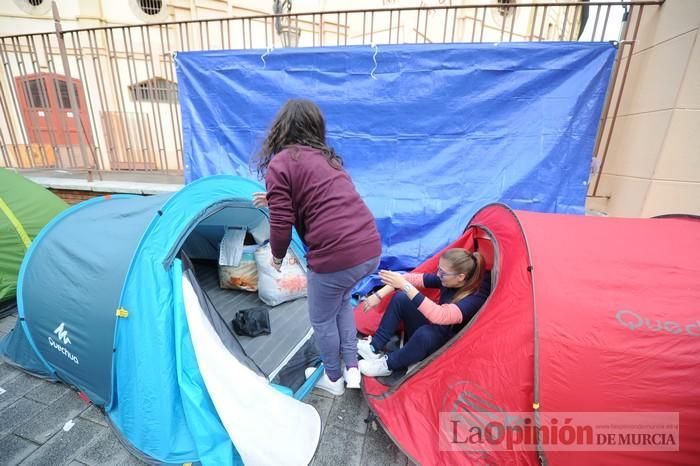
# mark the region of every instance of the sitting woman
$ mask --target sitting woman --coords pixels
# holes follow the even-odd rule
[[[421,361],[437,350],[469,322],[485,302],[491,290],[490,273],[485,270],[484,258],[480,253],[454,247],[444,252],[440,258],[437,274],[404,274],[382,270],[379,275],[385,286],[365,299],[364,312],[378,304],[380,300],[394,289],[403,291],[393,297],[374,336],[364,340],[358,340],[358,354],[364,359],[359,362],[360,373],[374,377],[390,375],[394,370],[408,367]],[[403,323],[406,334],[406,343],[402,348],[387,355],[381,354],[385,346]],[[434,302],[424,296],[417,288],[440,288],[439,304]]]

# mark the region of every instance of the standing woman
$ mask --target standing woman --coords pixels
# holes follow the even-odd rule
[[[310,319],[325,368],[325,373],[316,386],[335,395],[343,395],[346,383],[349,388],[360,388],[360,378],[356,349],[356,328],[350,300],[352,291],[359,281],[376,270],[381,254],[381,242],[373,216],[357,192],[350,177],[343,168],[343,160],[327,143],[324,117],[317,105],[308,100],[294,99],[288,101],[276,116],[256,159],[258,174],[265,179],[267,193],[254,193],[254,204],[259,207],[267,205],[270,212],[270,241],[274,267],[279,270],[291,241],[293,225],[308,248],[308,300]]]

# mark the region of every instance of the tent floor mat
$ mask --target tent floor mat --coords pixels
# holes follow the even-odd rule
[[[311,328],[307,308],[307,298],[302,298],[270,308],[270,318],[271,334],[254,337],[240,336],[231,330],[233,334],[240,343],[246,353],[260,368],[267,375],[273,374],[301,345],[308,335]],[[237,290],[221,289],[219,283],[217,263],[212,261],[193,260],[194,272],[199,285],[206,293],[220,315],[232,330],[231,323],[237,311],[249,308],[262,306],[269,307],[259,299],[257,293]]]

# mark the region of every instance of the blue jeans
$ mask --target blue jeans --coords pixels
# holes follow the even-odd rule
[[[392,299],[382,318],[380,325],[372,339],[372,346],[377,351],[382,351],[388,342],[398,330],[401,322],[403,322],[406,335],[406,342],[402,348],[388,354],[387,365],[390,370],[404,368],[421,361],[445,344],[454,334],[452,326],[434,324],[430,323],[411,300],[403,292],[398,292]]]
[[[307,275],[308,283],[308,302],[310,319],[314,330],[315,339],[329,379],[333,381],[337,380],[342,376],[341,363],[341,355],[346,367],[357,367],[357,333],[352,306],[350,302],[352,290],[362,279],[375,271],[379,263],[379,256],[359,265],[341,271],[329,273],[317,273],[309,270]]]

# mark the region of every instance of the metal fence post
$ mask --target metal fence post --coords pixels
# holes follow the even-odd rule
[[[88,161],[88,153],[90,153],[90,158],[94,165],[99,178],[102,179],[96,159],[87,146],[89,145],[87,141],[80,114],[80,110],[78,106],[75,86],[72,79],[67,53],[63,36],[63,32],[57,5],[55,1],[52,1],[52,11],[55,25],[55,29],[66,80],[71,112],[73,114],[73,118],[77,118],[76,122],[80,144],[80,149],[83,162],[87,168],[87,178],[88,182],[93,182],[93,177],[92,170]],[[66,141],[70,144],[70,140]]]

